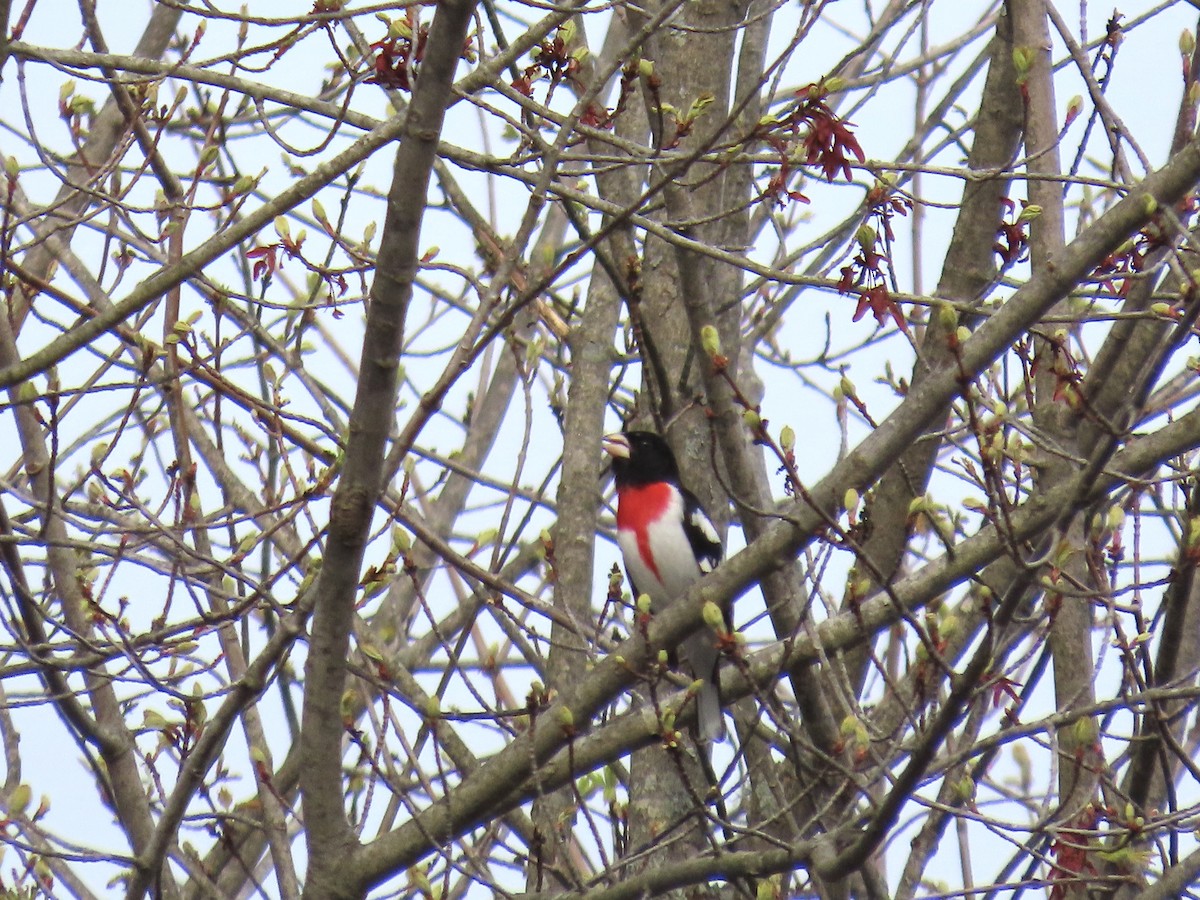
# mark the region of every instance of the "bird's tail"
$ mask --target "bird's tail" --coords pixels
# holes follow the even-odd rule
[[[725,734],[725,725],[718,686],[715,682],[716,674],[714,670],[713,678],[702,686],[697,696],[698,712],[698,734],[699,740],[706,743],[722,739]]]
[[[722,739],[725,734],[725,725],[720,696],[718,666],[720,654],[715,644],[715,636],[707,628],[688,638],[684,645],[693,677],[704,680],[696,697],[698,722],[697,736],[700,741],[706,743]]]

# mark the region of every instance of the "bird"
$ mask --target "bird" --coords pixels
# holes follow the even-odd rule
[[[723,547],[720,536],[698,499],[682,485],[677,462],[667,442],[658,433],[631,430],[604,436],[601,447],[611,457],[617,500],[617,540],[634,597],[649,594],[652,609],[661,610],[682,596],[695,581],[713,570],[723,558]],[[697,737],[704,743],[722,739],[726,730],[720,700],[718,668],[720,653],[715,635],[707,627],[683,641],[683,649],[693,677],[703,682],[697,694]]]

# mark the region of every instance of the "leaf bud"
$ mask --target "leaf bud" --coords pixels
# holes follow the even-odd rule
[[[1034,221],[1042,215],[1043,209],[1040,205],[1034,204],[1028,204],[1022,210],[1017,219],[1017,223],[1026,223]]]
[[[725,618],[719,606],[714,601],[706,601],[702,608],[702,614],[705,624],[713,631],[719,634],[725,633],[726,629],[726,625]]]

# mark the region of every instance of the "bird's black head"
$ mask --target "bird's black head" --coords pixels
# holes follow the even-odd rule
[[[644,431],[628,431],[606,436],[602,443],[603,449],[611,456],[614,478],[618,487],[643,485],[663,481],[679,484],[679,472],[673,453],[665,440],[657,434]]]

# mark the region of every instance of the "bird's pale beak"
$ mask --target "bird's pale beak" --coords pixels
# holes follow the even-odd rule
[[[630,455],[630,445],[628,440],[623,434],[617,433],[605,436],[602,440],[602,449],[613,458],[628,459]]]

